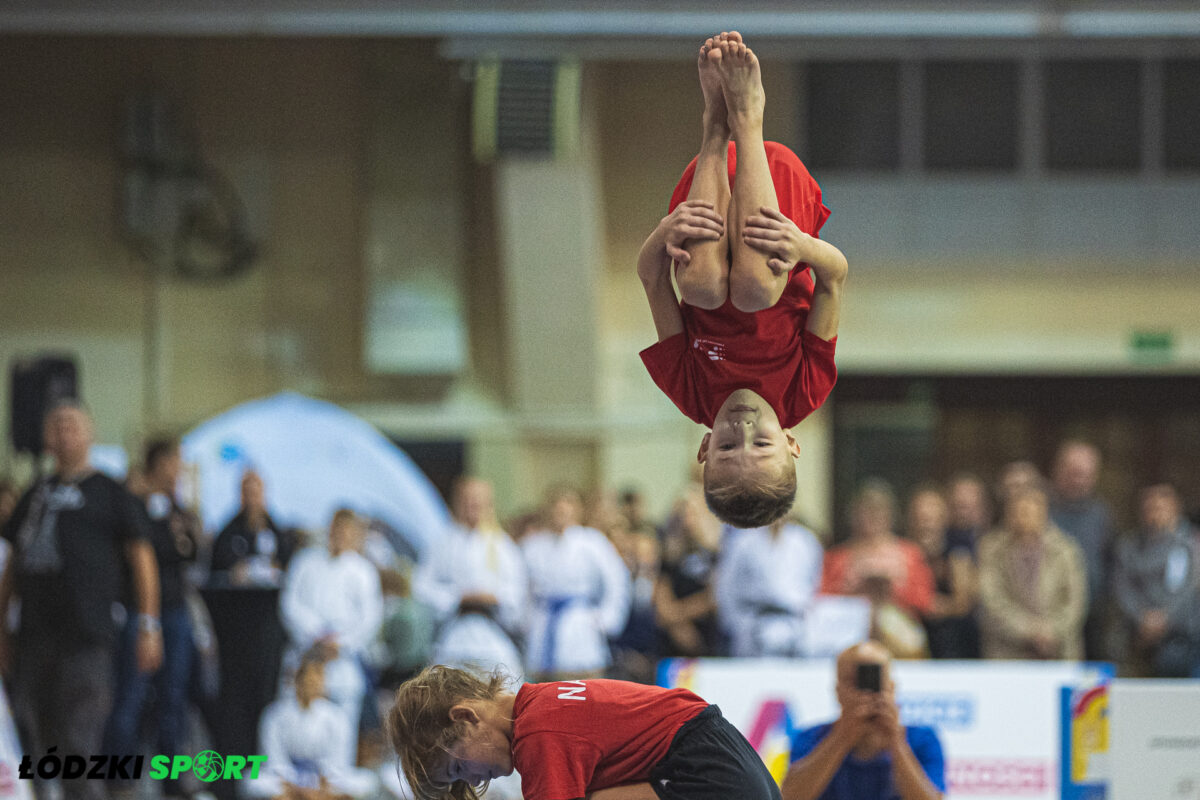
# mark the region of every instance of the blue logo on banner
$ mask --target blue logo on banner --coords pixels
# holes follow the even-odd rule
[[[968,728],[974,724],[976,717],[976,698],[971,694],[916,694],[906,693],[898,697],[901,717],[905,725],[927,726],[945,730],[959,730]]]

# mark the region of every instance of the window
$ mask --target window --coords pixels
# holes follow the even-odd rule
[[[900,163],[900,147],[899,66],[897,62],[818,62],[809,65],[807,71],[807,124],[809,151],[808,159],[814,167],[839,169],[896,171]]]
[[[1163,147],[1164,167],[1168,170],[1200,170],[1200,60],[1168,60],[1163,63],[1164,138]]]
[[[913,167],[931,176],[987,172],[1010,174],[1031,169],[1049,179],[1066,174],[1200,174],[1200,59],[1193,50],[1178,51],[1172,58],[1107,54],[1101,57],[1064,50],[1058,56],[962,50],[962,56],[939,54],[912,63],[901,56],[855,61],[813,61],[806,65],[801,79],[807,149],[803,156],[812,168],[895,174]],[[1035,57],[1035,70],[1027,73],[1025,63]]]
[[[1077,171],[1100,170],[1138,170],[1141,161],[1140,64],[1132,60],[1081,61],[1054,60],[1045,63],[1045,103],[1047,146],[1047,166],[1052,170]]]
[[[923,89],[924,103],[924,166],[932,170],[1014,170],[1018,167],[1019,115],[1019,77],[1017,63],[1010,61],[936,61],[925,64]]]

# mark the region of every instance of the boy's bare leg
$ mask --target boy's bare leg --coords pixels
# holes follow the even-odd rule
[[[763,206],[778,210],[778,203],[766,156],[762,131],[765,99],[757,56],[739,39],[730,38],[720,42],[721,57],[717,62],[727,109],[727,118],[732,137],[737,145],[737,172],[725,223],[730,249],[730,299],[739,310],[751,312],[771,307],[778,301],[787,283],[789,273],[776,274],[768,265],[769,255],[756,250],[745,243],[742,236],[746,217],[758,214]]]
[[[728,144],[730,136],[725,101],[718,66],[722,53],[716,38],[710,38],[701,48],[698,57],[698,69],[705,105],[702,121],[702,139],[693,180],[687,199],[711,201],[715,211],[725,217],[730,200],[728,172]],[[716,240],[690,240],[685,247],[691,258],[687,264],[678,263],[675,274],[682,300],[692,306],[709,309],[718,308],[724,303],[729,291],[729,243],[727,234]]]

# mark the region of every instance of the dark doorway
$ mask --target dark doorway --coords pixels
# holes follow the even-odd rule
[[[465,472],[466,448],[464,440],[413,440],[390,437],[395,444],[408,455],[436,487],[445,502],[449,505],[454,480]]]

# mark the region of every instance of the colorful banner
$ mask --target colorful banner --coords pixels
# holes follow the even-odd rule
[[[1109,738],[1110,720],[1108,710],[1109,682],[1102,682],[1096,685],[1061,689],[1062,749],[1060,778],[1063,800],[1104,800],[1107,795]]]
[[[1063,756],[1060,690],[1065,687],[1091,687],[1112,677],[1111,665],[1056,662],[902,661],[891,666],[903,722],[937,728],[946,757],[948,797],[954,800],[977,797],[992,800],[1060,800],[1060,773]],[[714,704],[748,737],[778,779],[786,772],[790,734],[797,729],[833,720],[838,716],[832,660],[673,659],[660,663],[659,684],[687,687]]]

